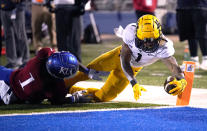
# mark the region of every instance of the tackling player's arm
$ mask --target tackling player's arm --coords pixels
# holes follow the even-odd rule
[[[181,69],[178,65],[176,59],[172,56],[170,56],[170,57],[162,59],[163,63],[168,67],[171,72],[172,72],[176,79],[175,79],[171,82],[168,84],[176,85],[176,88],[174,88],[171,90],[170,91],[170,92],[168,92],[173,94],[171,95],[177,95],[181,94],[184,90],[187,84],[187,82],[184,77],[184,74]],[[171,93],[173,92],[175,93]]]
[[[79,71],[80,71],[88,75],[89,78],[95,80],[99,80],[99,81],[103,79],[99,76],[105,76],[109,75],[109,72],[99,71],[92,69],[90,69],[86,67],[82,64],[79,62]]]
[[[120,56],[121,58],[121,62],[122,70],[123,70],[125,75],[130,82],[133,88],[134,96],[135,100],[138,100],[141,95],[141,91],[146,91],[146,89],[139,85],[136,80],[134,76],[134,73],[130,64],[132,53],[130,49],[127,44],[123,44],[122,47]]]

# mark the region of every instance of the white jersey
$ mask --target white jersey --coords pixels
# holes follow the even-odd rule
[[[167,42],[161,46],[159,46],[158,50],[152,53],[146,53],[140,49],[135,46],[135,41],[136,27],[136,23],[132,23],[132,24],[127,25],[125,29],[123,30],[122,37],[123,40],[128,46],[132,52],[131,65],[132,66],[137,67],[141,67],[149,65],[155,62],[160,59],[166,58],[170,56],[174,55],[175,49],[174,51],[173,43],[172,41],[166,38]]]

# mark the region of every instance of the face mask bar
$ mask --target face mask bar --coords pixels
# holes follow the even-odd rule
[[[143,40],[141,40],[137,38],[135,38],[135,43],[136,47],[147,53],[152,53],[156,51],[159,47],[159,39],[147,38],[146,38]]]

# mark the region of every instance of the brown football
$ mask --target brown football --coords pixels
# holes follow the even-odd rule
[[[171,90],[176,87],[176,85],[172,85],[172,83],[170,86],[169,82],[173,81],[175,77],[171,76],[169,76],[165,81],[164,85],[164,89],[168,94],[172,94],[175,92],[169,93],[170,89]]]

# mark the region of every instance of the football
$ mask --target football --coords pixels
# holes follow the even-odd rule
[[[176,77],[171,76],[167,77],[167,79],[165,81],[164,85],[164,89],[168,94],[172,94],[175,92],[170,93],[168,92],[177,86],[175,85],[169,85],[170,82],[174,80],[174,78]]]

